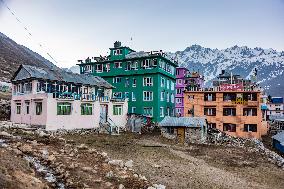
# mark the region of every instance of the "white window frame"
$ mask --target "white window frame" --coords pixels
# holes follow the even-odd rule
[[[170,100],[170,96],[168,92],[167,93],[167,102],[171,101]]]
[[[164,117],[164,107],[160,107],[160,117]]]
[[[153,107],[143,107],[143,114],[144,116],[148,116],[152,117],[153,115]],[[145,114],[145,109],[147,109],[147,113],[148,112],[150,113]],[[149,111],[150,111],[151,112],[149,112]]]
[[[122,62],[114,62],[114,68],[122,68]],[[118,67],[116,67],[116,64],[118,64]]]
[[[96,73],[102,73],[103,71],[103,65],[101,64],[96,64]],[[101,69],[99,69],[99,66],[101,66]]]
[[[134,92],[132,92],[132,101],[136,101],[136,97]]]
[[[123,105],[113,105],[113,113],[114,116],[118,116],[123,115]],[[114,113],[115,111],[116,108],[117,110],[117,114]]]
[[[176,104],[182,104],[182,99],[180,98],[176,98]]]
[[[136,107],[132,107],[131,110],[132,113],[135,113],[136,111]]]
[[[122,77],[114,77],[113,79],[113,83],[121,83],[122,79]],[[118,81],[119,80],[121,81]]]
[[[161,80],[161,87],[165,87],[165,78],[162,77]]]
[[[110,63],[107,63],[106,66],[106,72],[109,72],[110,70],[110,66],[111,68]]]
[[[153,91],[143,91],[143,101],[153,101]]]
[[[137,79],[135,78],[133,78],[133,82],[132,87],[136,87],[137,83]],[[134,83],[134,81],[135,81],[135,82]]]
[[[170,80],[167,79],[167,89],[171,88],[170,87]]]
[[[144,77],[143,80],[143,86],[153,86],[153,77]]]
[[[163,90],[161,93],[160,101],[164,101],[165,99],[165,92]]]
[[[173,81],[171,81],[171,90],[175,90],[174,89],[175,86]]]
[[[145,69],[149,69],[150,67],[150,60],[148,59],[144,59],[142,62],[142,66],[141,67]]]

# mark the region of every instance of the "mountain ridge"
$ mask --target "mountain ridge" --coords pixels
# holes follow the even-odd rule
[[[210,85],[211,81],[216,78],[223,68],[230,72],[237,74],[239,74],[245,78],[249,79],[252,74],[252,71],[256,68],[258,71],[258,79],[257,81],[260,85],[262,87],[272,95],[280,95],[284,96],[284,90],[283,85],[280,84],[284,81],[284,51],[277,51],[271,48],[267,49],[259,48],[261,47],[250,48],[246,46],[235,46],[224,49],[213,49],[200,46],[195,44],[186,48],[182,51],[178,51],[170,54],[177,57],[179,61],[179,65],[187,68],[191,71],[198,71],[205,76],[206,84],[207,86]]]

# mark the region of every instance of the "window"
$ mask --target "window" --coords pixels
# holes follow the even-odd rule
[[[171,81],[171,90],[174,90],[174,83],[175,82]]]
[[[143,110],[143,115],[146,116],[151,116],[152,118],[153,114],[153,107],[144,107]]]
[[[177,114],[181,114],[181,108],[176,108],[176,112]]]
[[[245,93],[243,94],[244,100],[251,101],[257,101],[257,93]]]
[[[205,93],[204,96],[204,101],[216,101],[216,93]]]
[[[125,87],[129,87],[129,78],[126,78],[125,81]]]
[[[136,101],[136,97],[134,92],[132,92],[132,101]]]
[[[223,116],[236,116],[236,108],[223,108]]]
[[[133,85],[131,86],[136,87],[136,80],[137,79],[133,78]]]
[[[24,84],[24,90],[23,88],[24,92],[25,93],[30,93],[32,90],[32,83],[30,82]]]
[[[208,128],[216,128],[216,123],[209,123],[207,124]]]
[[[101,64],[96,64],[96,72],[99,73],[103,72],[103,65]]]
[[[204,107],[204,115],[209,116],[216,116],[216,108],[210,107]]]
[[[182,91],[179,87],[176,91],[176,94],[181,94],[182,92]]]
[[[21,114],[21,103],[16,103],[16,114]]]
[[[129,92],[125,92],[125,98],[129,98]]]
[[[120,83],[122,80],[122,78],[120,77],[114,77],[113,79],[113,83]]]
[[[106,72],[109,72],[110,70],[110,63],[107,63],[106,66]]]
[[[235,101],[236,99],[236,94],[234,93],[224,93],[223,96],[223,100],[226,101]]]
[[[167,116],[170,116],[170,109],[171,108],[167,107]]]
[[[164,107],[160,107],[160,117],[164,117]]]
[[[236,132],[236,124],[227,123],[223,123],[223,131],[234,132]]]
[[[115,49],[113,52],[114,55],[122,55],[122,49]]]
[[[115,62],[114,64],[114,68],[122,68],[121,63],[122,62]]]
[[[170,134],[174,134],[174,128],[172,127],[167,127],[167,133]]]
[[[132,63],[130,62],[126,62],[126,66],[125,69],[126,71],[131,70],[131,69],[132,65],[131,67]]]
[[[113,98],[122,98],[122,92],[114,92],[113,94]]]
[[[136,111],[136,107],[132,107],[132,113],[135,113]]]
[[[143,101],[152,101],[153,99],[153,92],[151,91],[143,91]]]
[[[81,104],[81,115],[92,115],[92,111],[93,113],[92,108],[93,110],[92,104],[88,103],[85,103]]]
[[[153,78],[151,77],[144,77],[143,80],[143,86],[153,86]]]
[[[67,102],[58,102],[57,105],[57,115],[70,115],[71,113],[71,103]]]
[[[182,85],[182,79],[178,79],[177,81],[179,85]]]
[[[244,124],[244,132],[257,132],[257,124]]]
[[[30,102],[26,101],[25,103],[26,107],[26,114],[29,114],[30,112]]]
[[[146,59],[142,61],[142,66],[141,67],[145,69],[149,68],[150,67],[150,63],[149,59]]]
[[[134,62],[132,62],[132,64],[131,69],[136,70],[138,69],[138,62],[136,61]]]
[[[167,91],[167,102],[169,102],[169,93]]]
[[[167,89],[171,88],[170,87],[170,82],[171,81],[167,80]]]
[[[36,110],[36,115],[41,115],[42,113],[42,102],[35,102]]]
[[[161,92],[161,96],[160,100],[163,101],[164,101],[165,96],[165,92],[163,91]]]
[[[194,98],[194,95],[188,95],[188,98],[191,102]]]
[[[177,104],[181,104],[182,103],[182,99],[180,98],[176,98],[176,102]]]
[[[243,116],[257,116],[257,108],[243,108]]]
[[[121,105],[113,105],[113,115],[122,115],[123,113],[123,106]]]
[[[174,96],[171,92],[171,103],[174,103]]]
[[[176,69],[176,75],[180,75],[180,70],[178,69]]]
[[[161,87],[165,87],[165,80],[162,76],[161,81]]]

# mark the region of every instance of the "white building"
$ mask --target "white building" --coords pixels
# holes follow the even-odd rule
[[[12,78],[12,90],[11,113],[11,121],[17,123],[23,123],[31,125],[42,126],[47,130],[89,128],[97,128],[101,126],[106,127],[108,131],[120,128],[124,128],[126,124],[128,105],[127,99],[119,100],[111,99],[113,86],[100,77],[89,75],[81,75],[67,72],[57,68],[52,69],[46,68],[41,68],[25,65],[21,65]]]

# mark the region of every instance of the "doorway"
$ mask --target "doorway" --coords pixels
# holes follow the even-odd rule
[[[176,129],[178,130],[177,131],[178,143],[182,143],[183,144],[185,140],[185,128],[184,127],[180,127]]]

